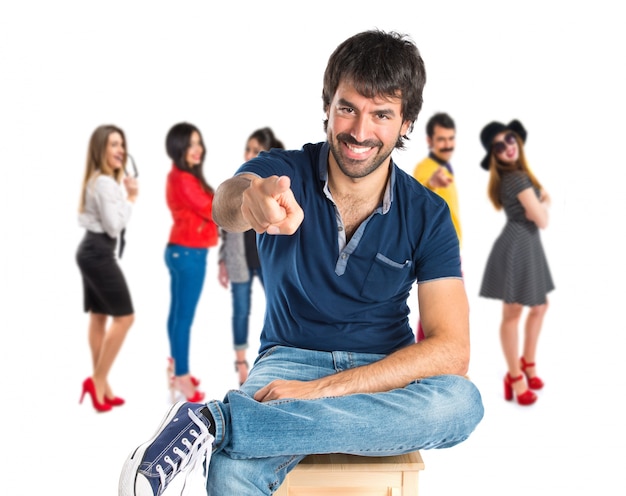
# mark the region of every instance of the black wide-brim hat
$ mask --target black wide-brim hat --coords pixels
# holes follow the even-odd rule
[[[488,170],[489,168],[489,157],[495,136],[504,131],[509,130],[515,132],[525,144],[527,132],[519,120],[513,120],[506,125],[500,122],[492,121],[483,128],[480,134],[480,140],[487,153],[480,164],[483,169]]]

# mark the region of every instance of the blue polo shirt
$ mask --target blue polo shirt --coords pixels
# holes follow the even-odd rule
[[[392,161],[390,180],[382,203],[369,218],[362,223],[347,244],[342,241],[341,221],[327,187],[329,146],[323,142],[305,145],[301,150],[273,150],[265,152],[240,167],[237,173],[247,172],[262,177],[286,175],[290,177],[293,194],[304,211],[304,221],[293,235],[258,235],[257,239],[266,295],[266,310],[261,337],[261,353],[276,344],[320,351],[346,351],[387,354],[416,341],[408,320],[409,310],[407,300],[413,284],[440,278],[461,278],[459,245],[446,202],[400,169]]]

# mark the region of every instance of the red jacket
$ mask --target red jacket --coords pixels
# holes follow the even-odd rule
[[[173,218],[173,223],[170,233],[169,242],[175,244],[193,248],[205,248],[216,246],[218,242],[218,229],[212,218],[212,208],[213,194],[204,191],[200,181],[189,172],[181,171],[174,164],[167,177],[166,192],[166,199]]]

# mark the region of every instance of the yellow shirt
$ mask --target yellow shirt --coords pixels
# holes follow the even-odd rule
[[[459,212],[459,206],[456,185],[455,181],[451,182],[447,187],[439,188],[432,188],[427,185],[430,178],[437,169],[442,166],[430,157],[428,157],[416,165],[413,174],[414,178],[423,185],[443,198],[449,206],[451,216],[459,241],[460,246],[462,237]],[[453,177],[453,175],[444,167],[445,172],[448,176]]]

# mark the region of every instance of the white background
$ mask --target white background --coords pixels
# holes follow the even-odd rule
[[[486,417],[469,440],[453,449],[422,452],[427,467],[420,477],[420,495],[466,494],[548,495],[557,494],[616,494],[623,490],[624,440],[624,295],[624,155],[624,27],[614,1],[492,1],[298,2],[96,1],[2,2],[0,10],[0,212],[3,230],[0,252],[1,358],[0,362],[2,494],[115,495],[118,473],[129,450],[153,433],[169,402],[164,371],[168,350],[165,326],[169,300],[169,277],[162,257],[171,221],[164,200],[164,180],[170,165],[164,149],[165,133],[174,123],[185,120],[200,127],[207,145],[206,176],[214,186],[231,175],[242,161],[244,141],[255,128],[270,125],[289,149],[324,139],[321,94],[323,72],[330,52],[347,37],[371,27],[408,33],[420,48],[428,73],[423,108],[406,151],[395,153],[395,161],[408,173],[427,152],[423,126],[435,111],[448,111],[457,123],[457,148],[453,160],[460,197],[464,242],[462,256],[471,308],[472,356],[470,375],[483,393]],[[505,217],[494,211],[486,197],[487,174],[478,165],[484,154],[478,135],[490,120],[506,121],[518,117],[528,129],[527,158],[553,199],[551,225],[541,234],[556,283],[539,348],[538,367],[547,385],[534,406],[526,408],[502,400],[502,379],[505,369],[498,336],[500,302],[477,298],[485,260]],[[81,381],[91,373],[81,285],[73,255],[83,233],[77,226],[76,213],[88,139],[95,126],[106,123],[122,126],[140,171],[140,196],[127,233],[127,247],[122,263],[136,306],[136,320],[109,379],[128,405],[98,416],[88,403],[78,406]],[[217,284],[217,250],[213,248],[192,335],[191,366],[210,398],[219,398],[236,385],[230,330],[230,294]],[[249,359],[256,351],[263,304],[260,288],[256,285]]]

